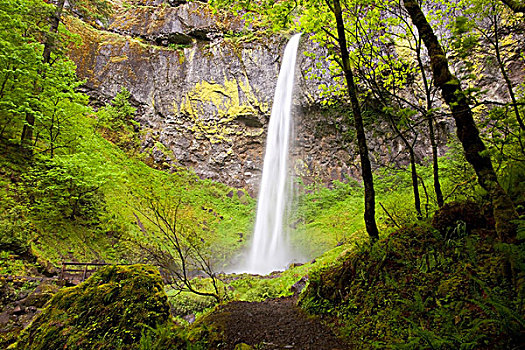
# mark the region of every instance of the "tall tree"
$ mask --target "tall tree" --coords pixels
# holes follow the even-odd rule
[[[368,105],[373,109],[375,115],[385,116],[396,135],[402,141],[409,156],[415,207],[418,217],[422,217],[419,186],[424,184],[417,174],[416,163],[415,146],[423,134],[420,126],[426,123],[432,151],[433,176],[436,201],[440,207],[444,201],[439,180],[437,145],[434,129],[434,120],[432,108],[435,97],[435,92],[427,78],[426,69],[421,54],[421,40],[406,18],[406,13],[400,9],[398,3],[387,0],[374,2],[373,8],[365,1],[353,2],[351,7],[347,5],[347,11],[356,25],[356,30],[347,31],[355,51],[354,57],[358,80],[370,96]]]
[[[478,69],[492,63],[496,65],[506,86],[510,99],[508,106],[512,109],[517,122],[521,130],[525,132],[525,124],[522,113],[519,108],[518,97],[511,79],[509,65],[518,63],[513,51],[517,44],[517,35],[522,23],[518,18],[501,3],[488,0],[463,0],[457,4],[464,15],[457,17],[453,30],[455,40],[454,45],[462,59],[466,61],[467,67],[471,70]]]
[[[372,172],[361,109],[358,97],[358,92],[355,82],[349,50],[347,45],[345,23],[340,1],[336,0],[272,1],[259,1],[211,0],[211,6],[232,8],[246,12],[246,19],[251,23],[259,21],[259,24],[273,30],[279,30],[292,27],[298,31],[313,33],[311,40],[322,44],[329,52],[326,58],[330,63],[334,79],[339,83],[339,75],[344,76],[344,82],[335,89],[337,98],[350,100],[354,126],[356,130],[358,149],[361,165],[361,170],[365,191],[365,210],[364,217],[366,229],[369,236],[375,241],[378,237],[378,231],[375,219],[375,195]],[[327,87],[328,90],[334,87]]]
[[[361,172],[363,180],[365,192],[365,206],[364,219],[367,232],[373,240],[378,239],[378,231],[375,219],[375,194],[373,180],[373,176],[370,163],[369,154],[360,106],[357,94],[357,89],[355,83],[351,65],[349,52],[347,47],[345,29],[340,2],[339,0],[333,0],[333,5],[329,0],[325,0],[328,6],[335,16],[337,27],[337,39],[341,54],[341,67],[343,71],[352,108],[352,113],[357,136],[361,167]]]
[[[42,61],[44,64],[39,70],[39,76],[44,76],[45,74],[46,66],[50,64],[51,57],[51,53],[56,44],[57,40],[56,36],[57,36],[65,0],[59,0],[56,5],[55,9],[49,17],[49,31],[47,31],[45,35],[44,46],[42,53]],[[29,150],[33,139],[33,136],[36,119],[36,113],[30,112],[26,112],[25,121],[21,136],[21,145],[24,149]],[[39,95],[42,91],[42,87],[39,81],[35,79],[34,90],[35,95]]]
[[[488,192],[492,202],[497,232],[501,239],[505,240],[514,238],[516,231],[516,226],[512,221],[518,217],[513,202],[499,183],[490,158],[487,153],[485,145],[481,139],[465,94],[461,87],[459,80],[451,73],[446,56],[432,28],[428,22],[417,0],[404,0],[404,5],[413,23],[418,30],[429,53],[434,80],[434,84],[441,89],[443,98],[451,110],[453,118],[455,119],[458,137],[462,144],[466,159],[473,167],[477,175],[479,184]]]
[[[39,71],[39,75],[45,78],[46,72],[53,63],[52,54],[58,55],[62,50],[65,45],[59,38],[59,29],[66,4],[70,12],[86,19],[105,19],[111,12],[110,3],[105,0],[74,0],[72,1],[58,0],[54,8],[48,17],[49,29],[45,34],[44,39],[44,45],[42,53],[42,61],[44,64]],[[25,120],[21,136],[21,145],[25,148],[30,145],[33,139],[34,130],[36,119],[36,113],[26,113]],[[42,91],[42,87],[37,79],[35,80],[34,87],[34,91],[35,95],[39,95]]]
[[[43,69],[40,54],[42,47],[41,42],[46,31],[46,27],[43,19],[48,15],[51,7],[42,1],[37,0],[33,1],[10,0],[0,2],[0,122],[2,126],[1,135],[5,137],[14,138],[13,132],[18,132],[23,125],[22,121],[29,116],[33,118],[41,113],[36,108],[39,102],[32,92],[40,77],[38,73]]]

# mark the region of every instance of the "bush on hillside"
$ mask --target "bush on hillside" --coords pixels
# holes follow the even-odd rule
[[[373,246],[366,246],[349,253],[338,266],[326,269],[310,277],[309,288],[301,295],[300,305],[312,313],[335,315],[342,321],[342,334],[348,337],[349,343],[357,348],[382,348],[483,349],[519,347],[525,327],[524,286],[525,276],[523,266],[525,251],[524,245],[513,245],[496,242],[488,229],[467,231],[461,229],[452,237],[426,227],[414,226],[401,229]]]

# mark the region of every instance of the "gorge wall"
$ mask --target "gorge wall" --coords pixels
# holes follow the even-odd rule
[[[282,55],[287,38],[276,36],[270,37],[244,31],[242,19],[213,13],[205,3],[156,0],[136,0],[118,9],[105,29],[98,29],[77,19],[67,19],[69,28],[81,36],[82,44],[73,49],[71,56],[77,64],[79,77],[86,80],[85,88],[92,98],[94,104],[102,104],[108,101],[124,87],[130,91],[133,103],[138,109],[137,118],[144,130],[143,147],[157,161],[192,168],[200,177],[215,180],[256,193],[262,167],[266,130]],[[321,107],[319,84],[334,84],[321,50],[309,41],[304,39],[299,52],[294,106],[296,110],[296,137],[294,151],[295,171],[307,182],[318,180],[326,182],[359,175],[358,158],[352,142],[345,136],[351,125],[344,109]],[[407,161],[402,144],[386,124],[375,126],[369,134],[369,147],[375,164]],[[438,123],[438,137],[442,146],[451,132],[449,123]],[[418,158],[422,159],[430,154],[430,146],[423,143],[417,148]],[[316,74],[317,79],[309,79],[306,72],[310,70]]]
[[[106,103],[124,87],[130,91],[133,103],[138,109],[138,120],[146,132],[143,146],[159,161],[177,164],[193,169],[200,177],[220,181],[239,188],[247,188],[253,195],[256,191],[262,168],[266,130],[282,55],[287,37],[259,37],[255,34],[245,35],[240,18],[224,18],[213,13],[206,5],[193,2],[172,6],[168,3],[140,1],[115,13],[106,30],[98,30],[77,19],[70,19],[68,26],[82,37],[82,45],[73,49],[72,58],[77,64],[79,77],[86,80],[85,87],[96,103]],[[330,82],[330,76],[320,70],[328,68],[326,62],[316,66],[316,61],[304,55],[302,51],[315,52],[316,48],[305,39],[300,54],[296,78],[295,107],[297,111],[295,159],[296,169],[304,178],[341,179],[348,174],[354,157],[349,153],[331,119],[324,117],[317,105],[319,101],[317,82],[307,79],[303,73],[312,66],[324,80]]]

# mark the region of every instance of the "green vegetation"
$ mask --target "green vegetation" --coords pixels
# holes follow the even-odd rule
[[[474,153],[460,132],[461,143],[449,139],[448,152],[438,159],[433,131],[446,113],[431,84],[436,71],[422,50],[429,39],[417,35],[404,10],[417,11],[418,3],[405,0],[405,7],[388,1],[368,2],[337,1],[210,1],[213,6],[225,6],[244,14],[248,24],[271,31],[303,30],[316,33],[310,38],[326,48],[335,85],[321,87],[322,106],[334,108],[346,118],[356,117],[346,100],[342,73],[355,75],[356,90],[352,107],[361,106],[366,130],[373,132],[378,123],[389,126],[410,158],[406,168],[383,167],[373,172],[379,241],[369,242],[364,217],[366,191],[358,180],[335,181],[329,185],[297,183],[297,199],[287,225],[293,229],[291,244],[309,262],[268,277],[218,274],[244,248],[253,225],[255,202],[245,191],[196,177],[191,171],[152,156],[154,149],[141,149],[146,128],[138,122],[132,97],[127,86],[95,112],[88,104],[88,97],[78,91],[83,84],[75,75],[75,66],[67,56],[68,49],[78,44],[78,38],[61,24],[62,16],[81,15],[86,22],[104,18],[109,12],[106,1],[60,1],[54,6],[42,0],[4,0],[0,4],[0,273],[11,276],[54,275],[63,260],[108,262],[114,264],[145,263],[150,265],[117,265],[104,267],[79,286],[61,289],[16,341],[21,325],[2,333],[2,344],[15,349],[210,349],[223,347],[221,335],[206,325],[204,316],[228,301],[261,301],[298,294],[294,284],[309,283],[300,297],[300,306],[313,314],[326,315],[350,345],[361,348],[519,348],[524,328],[525,234],[525,161],[523,113],[524,83],[510,81],[511,64],[523,62],[523,55],[508,61],[518,41],[516,28],[524,23],[504,6],[479,0],[442,3],[443,9],[426,12],[433,25],[452,34],[440,42],[465,69],[457,79],[448,72],[441,89],[454,88],[453,94],[444,97],[457,121],[465,110],[483,133]],[[259,103],[249,82],[232,79],[222,85],[201,81],[177,108],[190,117],[196,137],[220,144],[238,129],[230,123],[240,115],[269,110],[267,105]],[[500,73],[509,101],[493,102],[476,86],[485,69]],[[38,283],[1,277],[0,288],[14,295],[10,300],[3,292],[2,304],[25,302]],[[230,45],[256,44],[262,34],[251,29],[224,34]],[[348,53],[341,68],[338,55],[342,42],[334,15],[346,25]],[[200,103],[215,106],[222,121],[207,125]],[[431,159],[416,159],[414,149],[421,139],[433,148]],[[495,192],[510,197],[509,220],[502,220],[497,211],[505,206]],[[172,160],[172,152],[158,142],[154,147]],[[452,22],[442,19],[455,11],[464,12]],[[196,323],[186,326],[183,316],[197,315]],[[2,319],[15,309],[10,305],[2,305]],[[356,133],[351,128],[343,137],[354,140]],[[478,128],[473,122],[468,132],[477,137]],[[154,265],[162,268],[166,285]],[[470,87],[462,91],[458,79]],[[244,106],[241,95],[252,102]]]
[[[134,265],[123,267],[104,267],[82,284],[76,287],[61,289],[51,300],[46,308],[21,335],[18,341],[10,348],[15,349],[56,349],[60,348],[79,349],[93,348],[136,349],[145,330],[158,325],[166,325],[169,321],[169,307],[160,275],[153,267],[142,265]]]
[[[198,181],[195,175],[181,169],[175,174],[169,174],[150,168],[140,161],[129,157],[96,134],[92,131],[82,140],[84,151],[71,154],[60,154],[52,158],[35,158],[29,164],[20,158],[11,163],[14,154],[1,158],[3,163],[9,166],[13,172],[5,173],[1,177],[6,200],[0,204],[3,208],[1,240],[3,246],[14,252],[31,251],[33,255],[56,264],[62,260],[74,258],[80,261],[104,260],[110,262],[138,261],[136,241],[148,241],[147,237],[154,238],[150,224],[144,222],[146,231],[142,232],[133,213],[138,213],[153,187],[156,195],[172,203],[181,200],[184,206],[183,215],[187,215],[184,220],[199,217],[201,231],[208,231],[209,244],[215,243],[218,264],[224,264],[232,254],[231,246],[240,247],[239,232],[247,234],[251,224],[251,214],[254,204],[248,195],[228,197],[231,188],[206,181]],[[7,149],[16,150],[12,145],[4,145]],[[93,123],[89,118],[85,118],[85,123]]]
[[[65,45],[73,45],[74,37],[61,24],[48,62],[41,55],[49,43],[43,39],[53,35],[44,23],[54,10],[41,0],[33,2],[14,0],[1,3],[0,12],[3,20],[0,28],[3,48],[0,60],[0,144],[2,148],[0,155],[1,170],[0,175],[0,245],[3,250],[13,252],[30,264],[38,263],[40,270],[50,272],[64,260],[120,262],[152,261],[142,249],[139,242],[156,242],[152,226],[147,223],[141,229],[137,217],[146,196],[152,193],[173,203],[181,202],[183,207],[180,214],[188,216],[186,222],[200,221],[202,229],[218,235],[207,234],[208,245],[214,244],[217,268],[226,263],[233,253],[231,248],[239,248],[243,242],[238,242],[240,231],[244,236],[249,231],[253,201],[248,195],[227,197],[231,189],[224,185],[198,180],[195,175],[184,169],[171,168],[171,175],[151,168],[166,169],[165,164],[156,164],[149,155],[149,149],[139,155],[141,127],[134,119],[136,110],[131,104],[129,93],[124,86],[113,100],[95,113],[87,105],[87,96],[76,91],[82,83],[76,78],[75,67],[64,51]],[[29,267],[19,263],[5,267],[12,274],[24,275]],[[12,259],[2,259],[6,266]],[[156,184],[154,192],[149,190]]]
[[[512,348],[519,345],[522,330],[525,325],[523,304],[524,248],[523,244],[516,246],[497,242],[494,232],[481,229],[469,230],[469,226],[476,222],[452,221],[445,231],[440,232],[432,228],[421,226],[406,227],[396,232],[372,247],[364,246],[349,252],[339,265],[310,276],[310,286],[301,298],[300,304],[310,312],[326,314],[337,317],[342,326],[340,330],[351,346],[366,348],[462,348],[466,349],[483,348]],[[462,216],[464,220],[479,219]]]

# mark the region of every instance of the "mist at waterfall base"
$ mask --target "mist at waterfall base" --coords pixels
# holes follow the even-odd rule
[[[293,124],[291,112],[294,82],[294,75],[297,51],[301,34],[296,34],[291,38],[286,46],[279,74],[269,123],[261,184],[259,190],[255,227],[250,249],[243,255],[241,263],[230,270],[236,273],[268,274],[274,271],[283,270],[294,260],[288,237],[288,230],[285,226],[285,215],[291,199],[292,183],[289,168],[289,151],[293,130]]]

